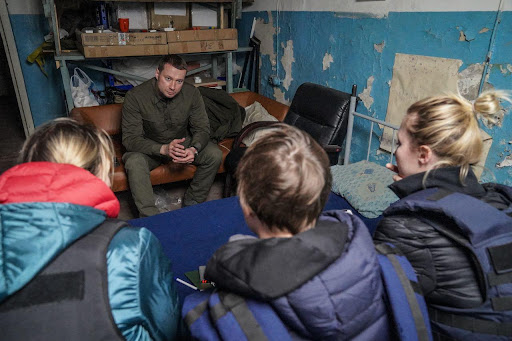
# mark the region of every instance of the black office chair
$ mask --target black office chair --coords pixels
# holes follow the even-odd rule
[[[351,94],[343,92],[317,84],[309,83],[304,83],[297,89],[289,110],[283,122],[294,126],[308,133],[325,149],[329,156],[332,165],[338,164],[341,145],[345,137],[347,128]],[[225,159],[225,166],[227,171],[223,197],[231,196],[235,185],[234,174],[239,161],[247,148],[240,143],[247,135],[257,129],[274,125],[280,122],[264,122],[251,123],[240,131],[233,144],[232,149]],[[354,85],[351,91],[355,97],[356,86]]]

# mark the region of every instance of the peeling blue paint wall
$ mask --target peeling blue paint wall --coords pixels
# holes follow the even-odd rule
[[[497,12],[391,12],[386,16],[378,17],[366,14],[354,13],[281,11],[278,18],[275,12],[264,12],[244,12],[238,27],[241,46],[246,46],[253,18],[264,24],[279,22],[278,35],[273,36],[273,50],[277,58],[278,66],[272,66],[270,54],[266,54],[272,47],[263,48],[261,59],[261,93],[272,98],[277,98],[276,93],[284,93],[284,100],[291,101],[299,85],[305,82],[312,82],[325,85],[349,93],[353,83],[357,85],[359,95],[363,92],[370,77],[374,78],[370,95],[374,101],[368,109],[360,102],[357,111],[385,120],[395,54],[400,53],[458,59],[464,61],[459,73],[472,64],[482,64],[486,59]],[[502,12],[502,23],[498,26],[488,82],[494,88],[512,90],[512,11]],[[503,161],[506,156],[511,155],[512,125],[512,113],[508,113],[501,127],[484,128],[494,139],[486,164],[488,171],[483,174],[482,181],[495,181],[512,186],[512,167],[497,168],[496,164]],[[277,73],[280,79],[285,79],[286,73],[281,60],[288,41],[293,41],[292,80],[287,90],[282,84],[278,92],[267,81],[268,77]],[[362,126],[356,122],[351,160],[360,160],[366,156],[368,126]],[[371,159],[384,164],[390,156],[377,153],[378,139],[374,138]],[[327,69],[323,70],[323,60],[326,53],[332,55],[332,61]],[[239,58],[236,62],[241,66],[244,61]],[[466,38],[459,41],[462,31]],[[279,47],[276,54],[277,38]]]
[[[44,36],[50,32],[49,22],[43,13],[42,2],[38,0],[7,0],[10,21],[20,62],[32,116],[35,127],[53,119],[67,116],[67,111],[61,75],[60,70],[57,69],[53,54],[47,54],[43,56],[45,62],[44,69],[47,73],[47,77],[42,73],[37,64],[32,64],[27,61],[27,57],[44,42]],[[103,90],[103,73],[87,70],[87,73],[95,83],[96,89]],[[69,71],[72,75],[75,64],[68,62]]]
[[[60,77],[60,73],[56,68],[53,56],[48,55],[44,57],[46,64],[44,67],[48,75],[48,78],[41,72],[37,64],[31,64],[26,60],[29,55],[44,42],[44,35],[49,33],[48,23],[47,19],[41,14],[11,14],[9,17],[11,24],[19,57],[34,124],[36,127],[52,119],[59,117],[66,116],[66,110],[64,104],[62,82]]]

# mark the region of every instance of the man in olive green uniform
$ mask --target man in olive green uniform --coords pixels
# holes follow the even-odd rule
[[[187,206],[205,201],[222,159],[222,153],[216,144],[209,141],[210,130],[208,118],[201,95],[194,86],[184,82],[187,70],[185,61],[178,55],[168,55],[161,60],[155,74],[155,78],[146,81],[128,92],[123,105],[122,126],[122,141],[127,150],[123,158],[132,195],[141,217],[154,215],[160,213],[155,204],[155,200],[150,178],[150,171],[162,164],[170,161],[180,164],[193,164],[198,167],[191,183],[185,194],[183,204]]]

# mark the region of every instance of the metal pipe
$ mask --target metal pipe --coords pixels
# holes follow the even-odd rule
[[[73,62],[78,64],[82,67],[102,72],[120,76],[130,79],[141,81],[145,81],[148,79],[146,78],[130,74],[126,74],[126,73],[106,68],[93,65],[85,64],[87,63]]]
[[[368,148],[367,152],[367,156],[366,160],[369,161],[369,157],[371,148],[371,143],[373,132],[373,130],[374,122],[371,122],[371,127],[369,137]]]
[[[361,114],[357,112],[353,112],[353,115],[356,116],[366,119],[372,122],[379,123],[377,124],[383,125],[390,128],[397,130],[399,129],[399,126],[391,124],[381,120]]]
[[[354,84],[353,88],[352,95],[350,99],[349,113],[348,120],[347,132],[346,136],[345,151],[343,164],[348,166],[349,162],[350,152],[352,135],[353,127],[353,123],[356,104],[357,98],[358,97],[354,96],[354,92],[356,92],[356,87]]]
[[[226,79],[228,80],[232,80],[233,74],[232,54],[232,52],[228,52],[227,54],[226,52]],[[233,86],[232,81],[228,81],[226,87],[226,89],[228,93],[232,93],[233,91]]]
[[[74,107],[74,103],[71,92],[70,79],[69,71],[65,60],[61,60],[63,61],[60,61],[60,66],[61,78],[63,82],[63,85],[67,107],[67,113],[69,114],[73,108]]]

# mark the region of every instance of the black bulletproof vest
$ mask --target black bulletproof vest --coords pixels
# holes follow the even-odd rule
[[[108,219],[90,233],[78,239],[48,265],[24,287],[12,295],[0,304],[0,340],[125,340],[113,319],[109,301],[106,256],[108,246],[112,238],[126,223],[113,219]]]

